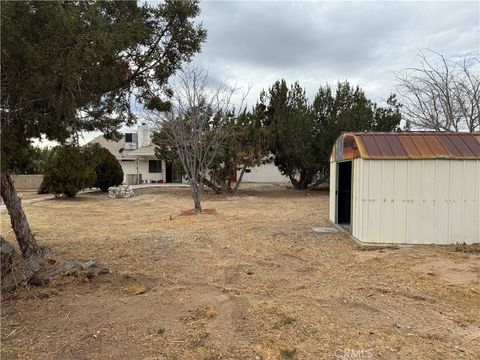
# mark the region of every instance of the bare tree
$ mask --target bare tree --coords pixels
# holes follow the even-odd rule
[[[480,131],[480,58],[476,55],[468,54],[463,57],[461,61],[447,59],[444,55],[428,49],[419,51],[420,67],[406,68],[396,74],[398,82],[397,90],[402,104],[402,112],[408,127],[441,131],[464,131],[473,132]]]
[[[172,99],[171,109],[167,112],[158,112],[148,116],[158,130],[163,132],[170,146],[174,148],[181,162],[191,189],[195,210],[202,213],[201,198],[203,186],[212,163],[220,150],[232,133],[231,121],[235,114],[233,99],[238,90],[229,86],[224,81],[214,88],[209,87],[208,71],[199,67],[192,67],[182,71],[178,74]],[[239,109],[243,109],[244,94]]]

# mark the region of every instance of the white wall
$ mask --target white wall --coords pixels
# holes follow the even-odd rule
[[[151,145],[151,135],[149,130],[147,126],[145,125],[139,125],[138,128],[138,148],[139,148]]]
[[[149,173],[149,162],[148,164],[149,159],[138,160],[138,173],[142,175],[142,182],[150,182],[151,180],[158,181],[161,179],[165,179],[165,161],[162,161],[162,173]],[[137,174],[137,161],[131,161],[119,160],[123,170],[124,174],[124,183],[126,183],[128,174]]]
[[[330,220],[334,223],[336,222],[336,204],[337,198],[336,200],[337,178],[337,163],[335,162],[331,162],[330,165],[330,174],[329,197],[330,211],[329,215]]]
[[[416,244],[447,244],[480,242],[480,160],[375,160],[355,159],[353,163],[353,200],[352,235],[363,242],[371,243]]]
[[[290,183],[289,179],[281,174],[277,167],[273,163],[270,163],[250,168],[251,172],[249,173],[245,172],[243,177],[242,182],[248,182],[271,183]],[[239,177],[241,171],[237,171],[237,180]]]
[[[119,162],[122,168],[124,175],[123,183],[127,183],[127,175],[130,174],[137,174],[136,163],[136,161],[131,161],[119,160]]]

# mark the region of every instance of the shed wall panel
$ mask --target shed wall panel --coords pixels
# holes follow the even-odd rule
[[[374,161],[369,163],[369,177],[370,181],[368,183],[368,196],[366,200],[368,207],[368,220],[367,218],[368,226],[368,234],[371,239],[381,238],[381,226],[379,226],[378,219],[382,218],[381,209],[382,188],[383,180],[381,175],[383,172],[383,161]]]
[[[335,162],[331,162],[330,165],[330,177],[329,182],[330,180],[329,193],[330,221],[334,222],[335,224],[336,220],[336,193],[337,185],[336,181],[337,169],[337,163]]]
[[[362,168],[363,175],[361,184],[362,194],[361,192],[362,215],[361,221],[362,223],[362,237],[366,242],[370,242],[370,235],[368,231],[369,225],[369,219],[370,213],[367,198],[368,200],[369,193],[370,171],[370,167],[371,161],[364,161]]]
[[[449,209],[449,230],[450,228],[448,243],[453,244],[463,238],[462,231],[463,233],[462,218],[464,207],[462,196],[463,190],[464,167],[465,165],[464,161],[450,161],[450,176],[449,199],[448,203]]]
[[[408,192],[408,166],[406,161],[394,161],[395,186],[394,211],[394,237],[395,243],[406,243],[406,227],[407,223],[406,210],[406,200]]]
[[[480,242],[480,160],[447,160],[435,159],[413,160],[377,160],[355,159],[353,174],[352,235],[363,242],[370,243],[422,244],[444,244]]]
[[[436,228],[435,224],[436,212],[436,175],[437,167],[436,161],[427,161],[423,162],[423,166],[421,178],[422,198],[422,205],[420,223],[421,231],[420,229],[421,243],[423,244],[436,243]]]
[[[407,172],[408,176],[407,183],[406,210],[406,234],[405,243],[421,243],[421,232],[420,227],[422,223],[418,220],[421,218],[422,208],[422,175],[424,162],[420,161],[407,161]]]
[[[436,227],[436,238],[435,242],[439,244],[448,244],[449,234],[449,207],[448,205],[450,185],[450,161],[444,161],[436,160],[437,164],[436,191],[436,217],[435,221]]]
[[[477,162],[477,166],[465,166],[463,181],[464,186],[463,189],[463,222],[462,220],[463,237],[466,242],[474,242],[475,238],[480,238],[479,232],[480,228],[480,162]]]
[[[394,230],[395,214],[394,210],[395,210],[395,163],[391,161],[382,161],[383,166],[382,173],[382,204],[381,217],[382,221],[380,222],[381,230],[380,238],[387,243],[393,243],[395,235]]]
[[[363,178],[362,180],[363,160],[359,158],[354,160],[353,161],[353,183],[352,196],[353,204],[352,224],[351,222],[352,230],[352,235],[356,237],[361,236],[362,228],[362,205],[361,198],[363,191],[362,187],[361,189]]]

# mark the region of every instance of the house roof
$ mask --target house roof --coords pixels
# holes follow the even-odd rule
[[[126,137],[121,137],[123,138],[118,141],[114,141],[105,139],[103,136],[104,135],[100,135],[95,138],[88,143],[96,143],[110,151],[117,159],[133,158],[134,157],[130,156],[131,152],[130,150],[124,150],[123,146],[125,138]]]
[[[480,159],[480,134],[465,133],[437,132],[396,132],[386,133],[366,132],[364,133],[345,133],[340,136],[335,145],[332,155],[332,160],[345,160],[357,158],[374,159]]]
[[[123,145],[125,141],[125,137],[124,137],[118,141],[114,141],[105,139],[102,134],[95,138],[88,143],[97,143],[108,150],[118,159],[134,159],[141,156],[155,156],[155,145],[151,145],[142,147],[138,149],[130,150],[124,149]]]

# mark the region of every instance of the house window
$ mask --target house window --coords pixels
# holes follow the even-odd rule
[[[125,136],[125,142],[133,142],[133,134],[131,133],[126,133]]]
[[[162,161],[160,160],[149,160],[149,173],[161,173],[162,171]]]

